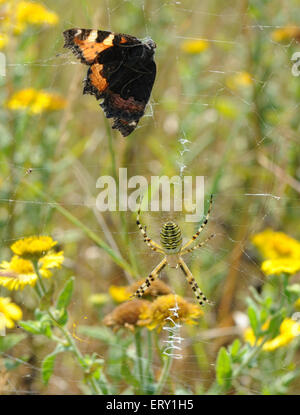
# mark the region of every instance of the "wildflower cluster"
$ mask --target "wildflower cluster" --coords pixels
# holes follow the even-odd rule
[[[43,25],[52,26],[57,24],[59,19],[57,14],[47,9],[44,5],[35,2],[18,0],[8,0],[6,1],[0,2],[0,49],[2,49],[9,44],[10,38],[14,35],[21,35],[29,26],[39,26]]]
[[[58,243],[47,236],[35,236],[33,237],[28,237],[17,241],[11,245],[11,249],[14,254],[10,261],[2,261],[0,264],[0,268],[2,271],[0,275],[0,286],[3,286],[10,290],[22,290],[26,285],[35,286],[38,279],[37,270],[35,267],[35,262],[36,262],[40,276],[44,278],[48,278],[52,276],[51,268],[60,268],[64,259],[63,251],[56,252],[51,249]]]
[[[270,229],[267,229],[262,232],[253,236],[252,241],[261,254],[264,259],[261,268],[266,275],[278,275],[282,273],[285,273],[290,275],[295,273],[300,270],[300,242],[287,235],[282,232],[277,232]]]
[[[32,88],[26,88],[28,89],[23,89],[13,94],[7,102],[6,104],[7,108],[13,111],[22,110],[26,110],[32,115],[41,113],[45,111],[51,111],[63,109],[66,105],[66,101],[58,94],[50,93],[49,92],[36,90]]]

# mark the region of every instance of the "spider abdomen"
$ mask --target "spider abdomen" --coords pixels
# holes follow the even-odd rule
[[[163,226],[160,233],[161,243],[161,244],[168,255],[169,254],[177,253],[181,250],[182,240],[181,231],[177,224],[173,222],[168,222],[163,225]]]

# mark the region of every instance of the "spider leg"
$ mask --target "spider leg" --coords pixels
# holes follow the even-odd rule
[[[137,290],[131,297],[136,297],[141,298],[144,294],[146,290],[150,287],[151,283],[155,281],[158,277],[159,276],[159,272],[165,267],[167,263],[167,259],[165,257],[154,269],[148,277],[147,277],[145,281]]]
[[[205,227],[208,222],[212,206],[213,196],[211,194],[209,207],[205,218],[198,230],[186,244],[182,247],[182,251],[184,250],[197,239],[200,234]]]
[[[165,255],[165,252],[164,251],[159,249],[154,246],[151,245],[148,241],[144,239],[144,241],[150,249],[158,253],[160,253],[164,255]]]
[[[146,232],[146,227],[143,227],[140,222],[140,207],[139,207],[137,216],[136,223],[142,234],[144,238],[144,241],[147,245],[149,247],[154,251],[162,253],[164,253],[163,248],[157,243],[150,238],[148,236]]]
[[[180,255],[184,255],[185,254],[193,251],[197,249],[202,247],[203,246],[211,239],[215,236],[215,234],[211,234],[207,239],[193,247],[188,249],[186,249],[180,252]]]
[[[180,256],[179,261],[179,265],[184,274],[194,293],[201,307],[202,306],[206,303],[212,304],[206,297],[202,291],[200,289],[191,272],[186,264],[182,258]]]

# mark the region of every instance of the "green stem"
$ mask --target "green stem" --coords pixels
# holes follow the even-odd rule
[[[40,290],[43,296],[44,294],[45,296],[46,290],[42,280],[42,277],[41,277],[38,265],[38,260],[34,260],[32,261],[34,269],[37,275],[39,283],[41,289]]]
[[[260,351],[265,343],[268,339],[268,336],[267,336],[258,347],[254,347],[253,351],[249,353],[248,357],[243,361],[241,365],[233,372],[232,378],[237,378],[235,377],[239,376],[242,371],[251,361]]]
[[[143,383],[144,385],[143,372],[143,363],[142,359],[143,359],[142,355],[141,340],[141,331],[138,327],[135,331],[135,341],[137,360],[137,364],[139,373],[140,383],[140,390],[142,394],[144,390]]]
[[[147,380],[147,386],[146,388],[147,394],[152,394],[154,393],[153,382],[152,361],[153,357],[152,344],[152,331],[148,330],[147,331],[147,377],[146,382]]]
[[[160,394],[168,378],[172,362],[172,355],[170,356],[166,356],[164,359],[164,364],[162,372],[159,380],[158,383],[155,394],[156,395]]]

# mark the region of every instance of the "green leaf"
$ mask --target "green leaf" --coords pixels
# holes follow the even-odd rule
[[[0,337],[0,352],[4,352],[12,348],[13,347],[25,338],[27,336],[24,334],[8,334],[8,335]]]
[[[44,358],[41,369],[42,371],[42,379],[44,384],[47,385],[51,376],[52,376],[54,369],[55,362],[56,356],[58,354],[54,353],[52,354],[50,354]]]
[[[42,324],[42,334],[49,338],[52,338],[52,331],[50,322],[46,322]]]
[[[71,300],[73,292],[75,278],[73,277],[72,277],[68,279],[63,288],[58,298],[57,302],[56,307],[60,310],[64,308],[66,309],[68,306]]]
[[[241,343],[239,339],[237,339],[239,338],[235,339],[230,348],[230,352],[232,357],[235,358],[237,356],[241,346]]]
[[[251,328],[252,328],[255,335],[256,336],[258,335],[259,329],[259,325],[255,309],[251,306],[249,306],[248,309],[248,315],[250,322]]]
[[[271,318],[269,326],[267,330],[267,331],[270,336],[270,338],[272,338],[279,334],[280,325],[282,322],[283,318],[281,314],[281,312],[280,312],[278,313],[277,313]]]
[[[56,320],[59,325],[64,326],[68,321],[68,314],[67,310],[63,309],[60,311],[60,315]]]
[[[33,321],[27,320],[29,321],[21,321],[18,323],[23,329],[32,334],[42,334],[42,326],[40,322],[38,321]]]
[[[229,389],[231,385],[232,378],[232,369],[231,360],[229,355],[224,347],[221,347],[218,354],[216,365],[217,383],[225,389]]]
[[[54,369],[55,361],[57,354],[58,354],[64,351],[65,349],[62,345],[58,345],[54,351],[50,354],[45,357],[42,363],[41,367],[42,375],[42,379],[44,384],[47,385],[53,373]]]
[[[45,314],[46,313],[42,312],[39,308],[36,308],[34,312],[34,316],[36,320],[41,320]]]

